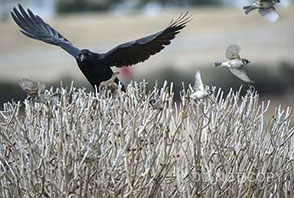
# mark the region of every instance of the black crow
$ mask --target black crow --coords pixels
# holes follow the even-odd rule
[[[100,83],[110,79],[113,74],[111,67],[115,66],[117,67],[130,66],[146,60],[151,56],[161,51],[166,46],[170,44],[172,39],[183,29],[190,20],[189,13],[181,14],[177,20],[171,22],[169,26],[163,30],[151,35],[136,40],[121,44],[105,53],[96,53],[86,49],[81,50],[73,46],[67,39],[45,22],[37,15],[36,15],[30,10],[25,11],[23,7],[20,4],[18,9],[14,7],[11,13],[12,17],[21,29],[20,31],[27,36],[31,38],[43,41],[47,43],[61,47],[75,58],[79,67],[93,87],[99,87]],[[118,83],[119,81],[116,77],[115,82]]]

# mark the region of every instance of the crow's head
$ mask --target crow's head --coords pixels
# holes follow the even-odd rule
[[[89,50],[88,49],[85,49],[81,50],[79,54],[77,60],[78,58],[79,63],[80,62],[90,61],[92,58],[93,60],[93,58],[95,54]]]

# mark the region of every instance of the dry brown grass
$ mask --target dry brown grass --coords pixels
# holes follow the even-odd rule
[[[294,197],[294,145],[293,140],[294,128],[290,126],[291,108],[282,109],[278,108],[269,120],[266,115],[269,104],[258,105],[258,94],[250,90],[242,97],[239,92],[232,91],[225,97],[222,91],[214,88],[215,94],[209,99],[198,101],[191,100],[189,96],[193,89],[183,90],[181,103],[177,104],[173,102],[172,86],[154,87],[153,91],[146,93],[144,82],[130,84],[126,93],[119,91],[112,94],[102,91],[96,94],[72,87],[68,89],[62,88],[47,90],[47,93],[59,92],[61,96],[59,100],[45,103],[38,103],[26,100],[23,102],[7,103],[0,115],[3,119],[0,126],[0,195],[6,198],[21,197],[216,197]],[[149,103],[150,99],[154,99],[164,106],[162,110],[154,108]],[[21,116],[21,106],[24,106],[24,114]]]

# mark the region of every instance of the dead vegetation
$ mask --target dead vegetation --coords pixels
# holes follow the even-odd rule
[[[276,112],[270,117],[266,115],[269,103],[259,103],[257,93],[249,89],[246,95],[241,96],[239,91],[231,91],[226,97],[221,90],[216,89],[210,99],[195,101],[189,98],[192,89],[181,91],[181,102],[175,104],[173,97],[172,86],[155,87],[150,93],[145,90],[145,82],[130,84],[126,93],[119,91],[113,94],[102,91],[97,94],[73,87],[66,89],[62,87],[55,89],[46,90],[46,94],[59,93],[60,99],[39,103],[28,100],[8,103],[4,104],[4,110],[0,112],[1,122],[0,129],[0,189],[1,197],[9,198],[22,197],[141,197],[288,197],[294,197],[294,143],[293,138],[294,130],[290,119],[291,109],[276,108]],[[160,104],[160,109],[151,104]],[[24,113],[20,110],[24,106]]]

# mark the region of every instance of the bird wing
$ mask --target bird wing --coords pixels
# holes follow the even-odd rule
[[[273,23],[274,23],[278,22],[281,18],[281,17],[274,7],[271,8],[263,9],[262,8],[258,10],[261,16],[265,17],[267,20]]]
[[[23,7],[19,4],[19,11],[18,9],[14,7],[12,13],[11,11],[11,16],[21,29],[20,31],[27,36],[31,38],[43,41],[50,44],[59,46],[61,47],[73,56],[77,57],[80,51],[80,50],[75,47],[64,37],[58,32],[49,25],[42,20],[39,16],[34,14],[31,10],[27,9],[27,11],[25,11]]]
[[[253,81],[249,79],[249,78],[246,73],[243,69],[229,68],[230,71],[236,76],[242,80],[249,83],[253,83]]]
[[[44,83],[38,82],[38,88],[39,86],[38,94],[40,95],[44,93],[46,87]]]
[[[130,66],[146,60],[151,56],[159,52],[172,42],[170,41],[175,38],[175,36],[179,33],[181,29],[183,29],[190,20],[188,13],[181,14],[179,18],[175,21],[171,21],[170,25],[162,31],[133,41],[121,44],[104,54],[103,53],[105,62],[108,66],[114,66],[119,67],[126,66]]]
[[[195,75],[195,83],[196,91],[200,91],[205,90],[204,87],[204,85],[202,81],[200,72],[198,70]]]
[[[266,2],[280,3],[280,0],[258,0],[259,3]]]
[[[37,82],[32,81],[27,79],[22,79],[24,80],[19,80],[18,83],[21,88],[28,94],[33,93],[37,94],[38,92],[39,87]]]
[[[230,60],[235,59],[240,59],[239,53],[241,50],[240,46],[235,44],[231,45],[227,48],[227,49],[225,54],[226,58]]]

